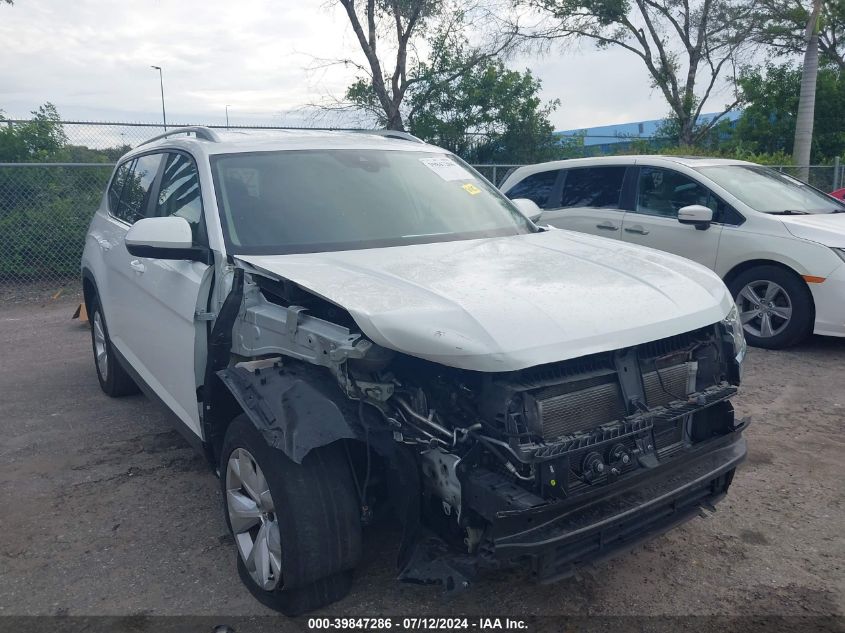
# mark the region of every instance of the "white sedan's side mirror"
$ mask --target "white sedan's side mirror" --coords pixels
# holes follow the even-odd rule
[[[678,221],[683,224],[694,225],[697,230],[704,230],[708,228],[712,222],[713,218],[713,211],[708,207],[701,205],[689,205],[678,210]]]
[[[166,259],[204,261],[208,260],[208,249],[194,246],[190,224],[184,218],[176,216],[161,217],[145,218],[134,223],[125,236],[125,244],[128,252],[136,256],[157,259]]]
[[[542,209],[532,200],[525,198],[518,198],[511,201],[523,215],[532,222],[535,223],[539,220],[542,214]]]

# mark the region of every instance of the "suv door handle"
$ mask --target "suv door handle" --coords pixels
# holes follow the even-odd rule
[[[614,231],[618,230],[618,226],[614,225],[611,221],[606,221],[596,225],[596,228],[606,230],[610,230]]]
[[[640,225],[636,225],[631,227],[626,227],[624,230],[629,233],[644,235],[650,234],[644,227]]]
[[[139,260],[132,260],[129,265],[132,269],[138,273],[145,273],[145,265]]]

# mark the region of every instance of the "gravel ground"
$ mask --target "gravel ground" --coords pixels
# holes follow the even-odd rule
[[[203,462],[170,426],[168,414],[140,395],[117,400],[102,395],[95,377],[87,328],[69,319],[75,307],[72,294],[42,301],[6,301],[0,308],[0,399],[3,439],[0,443],[0,615],[106,615],[134,618],[161,615],[259,616],[268,613],[240,584],[235,569],[235,552],[223,521],[217,481]],[[547,586],[532,585],[517,571],[486,578],[462,595],[445,601],[436,588],[400,584],[394,580],[398,533],[384,526],[365,534],[366,554],[351,594],[323,615],[445,614],[530,616],[641,615],[808,616],[845,614],[845,484],[845,340],[817,337],[790,351],[751,350],[746,367],[746,381],[735,405],[740,414],[754,416],[748,433],[749,459],[736,475],[731,492],[712,517],[695,520],[616,559],[586,569],[570,580]]]

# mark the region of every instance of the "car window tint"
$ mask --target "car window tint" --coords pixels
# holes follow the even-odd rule
[[[542,208],[546,206],[560,170],[551,170],[533,174],[527,177],[509,189],[506,195],[511,199],[526,198],[533,201]]]
[[[193,159],[183,154],[168,154],[167,162],[164,169],[155,210],[155,216],[175,216],[182,217],[190,223],[194,242],[199,242],[203,232],[201,228],[202,220],[202,206],[200,194],[199,178],[196,165]]]
[[[716,199],[711,197],[708,189],[686,176],[676,171],[661,168],[649,167],[642,167],[639,174],[636,207],[636,213],[672,218],[677,218],[678,210],[686,206],[693,205],[711,206]],[[714,213],[717,209],[712,206]]]
[[[119,218],[131,224],[145,217],[151,188],[160,164],[161,154],[152,154],[136,158],[123,190],[115,215]]]
[[[114,215],[117,211],[121,194],[131,168],[132,160],[123,163],[116,170],[108,191],[108,205],[109,211]]]
[[[561,201],[561,207],[577,207],[618,208],[626,169],[623,165],[603,167],[571,169],[567,171]]]

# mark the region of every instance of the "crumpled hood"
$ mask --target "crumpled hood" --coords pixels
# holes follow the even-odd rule
[[[649,249],[568,231],[550,231],[511,237],[447,242],[365,250],[273,256],[236,256],[252,266],[291,281],[346,309],[367,337],[379,345],[448,366],[481,371],[509,371],[625,347],[678,334],[714,323],[725,317],[734,303],[721,280],[713,272],[688,260]]]
[[[778,216],[790,233],[799,238],[816,242],[830,247],[845,248],[845,213],[838,213],[834,214],[818,214],[787,216]]]

